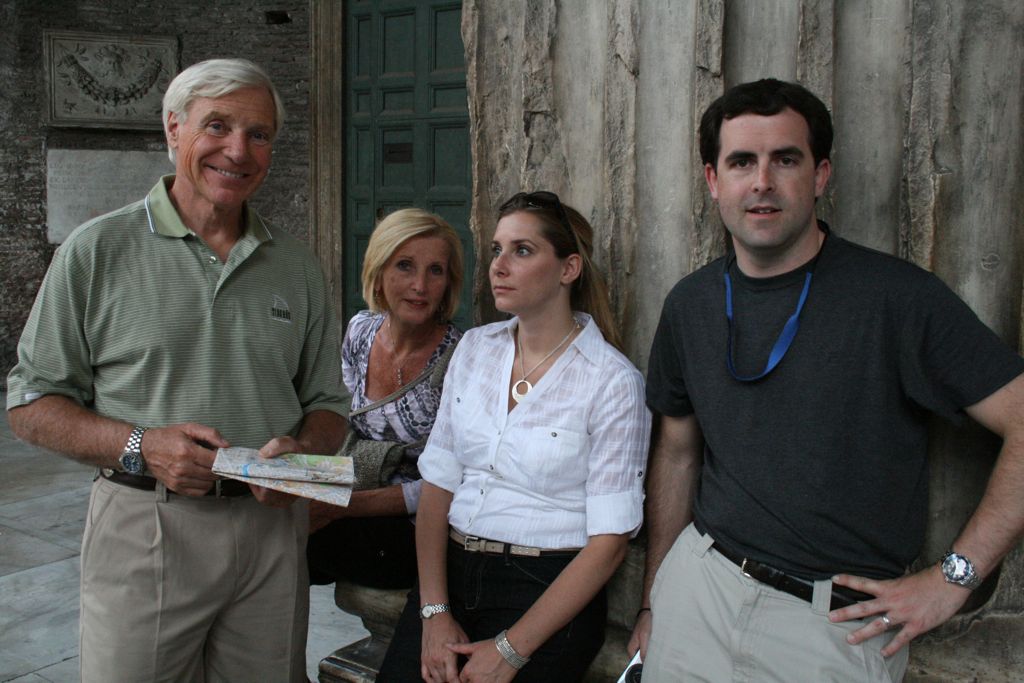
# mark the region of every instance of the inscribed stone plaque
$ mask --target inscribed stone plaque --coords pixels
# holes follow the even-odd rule
[[[47,203],[48,241],[55,244],[60,243],[78,226],[87,221],[145,197],[161,175],[173,172],[173,168],[165,152],[54,149],[47,152]]]

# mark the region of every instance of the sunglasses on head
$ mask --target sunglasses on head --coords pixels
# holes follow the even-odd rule
[[[534,192],[519,192],[501,205],[499,210],[502,214],[511,209],[526,207],[555,211],[562,226],[573,236],[574,242],[578,240],[572,227],[566,211],[557,194],[547,191],[536,191]]]

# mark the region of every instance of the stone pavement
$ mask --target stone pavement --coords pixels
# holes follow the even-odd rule
[[[21,683],[65,683],[78,680],[79,551],[93,469],[21,442],[13,436],[6,418],[0,421],[0,682]],[[311,595],[310,635],[307,650],[307,673],[316,681],[318,661],[339,647],[366,636],[358,618],[343,613],[334,605],[333,586],[314,586]]]

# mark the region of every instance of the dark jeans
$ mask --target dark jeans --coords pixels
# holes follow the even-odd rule
[[[493,638],[501,631],[512,626],[533,604],[569,563],[575,555],[537,557],[502,556],[468,552],[450,541],[447,554],[449,598],[453,615],[472,642]],[[531,660],[515,677],[516,682],[548,682],[567,683],[580,680],[603,644],[607,609],[606,593],[603,588],[592,601],[567,625],[553,635],[531,656]],[[419,615],[420,599],[418,585],[410,593],[377,680],[384,683],[411,683],[420,681],[421,620]]]
[[[328,584],[343,579],[368,587],[387,589],[410,588],[414,584],[417,574],[415,546],[415,526],[408,517],[372,517],[368,518],[345,518],[333,521],[310,536],[307,545],[307,557],[311,584],[317,585]]]

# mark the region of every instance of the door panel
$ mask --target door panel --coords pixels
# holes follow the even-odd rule
[[[361,297],[360,279],[363,254],[376,220],[395,209],[414,205],[439,214],[455,227],[466,250],[466,283],[472,275],[472,240],[468,227],[471,191],[468,122],[463,47],[461,37],[461,6],[459,2],[428,0],[398,2],[393,0],[352,0],[346,6],[347,57],[346,62],[346,169],[344,242],[345,317],[366,306]],[[455,322],[465,330],[472,321],[467,283]]]

